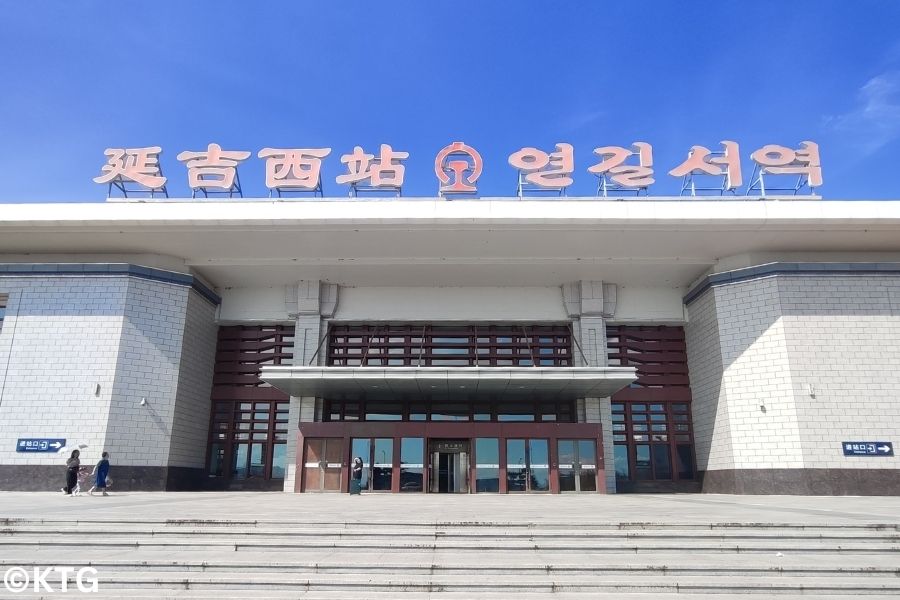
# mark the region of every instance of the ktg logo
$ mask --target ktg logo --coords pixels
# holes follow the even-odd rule
[[[30,570],[22,567],[12,567],[5,572],[3,580],[6,590],[13,593],[20,593],[32,589],[35,593],[44,592],[70,592],[70,575],[74,575],[75,588],[81,593],[98,593],[98,587],[97,570],[91,567],[84,567],[77,569],[73,567],[53,566],[44,568],[40,567],[34,567]]]

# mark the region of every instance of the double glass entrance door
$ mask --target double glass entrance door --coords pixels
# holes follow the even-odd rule
[[[507,449],[507,492],[550,492],[550,466],[549,439],[507,439],[506,443]],[[592,439],[572,440],[561,439],[556,441],[558,487],[560,492],[574,491],[579,492],[597,491],[597,466],[596,441]]]
[[[410,491],[440,493],[499,492],[519,493],[564,492],[597,492],[599,469],[596,439],[514,438],[435,439],[413,438],[351,438],[349,458],[342,438],[306,438],[305,443],[305,458],[303,491],[339,491],[347,488],[347,482],[342,480],[342,468],[358,456],[363,462],[361,489],[369,491],[394,491]],[[393,448],[399,443],[398,462]],[[399,479],[394,482],[395,470]]]
[[[558,440],[558,472],[560,492],[597,491],[597,472],[596,441],[591,439],[581,440]]]
[[[363,465],[363,473],[361,483],[362,490],[379,491],[391,491],[393,475],[393,454],[394,438],[353,438],[351,446],[351,462],[358,457],[362,459]]]
[[[549,440],[545,439],[506,439],[507,469],[507,489],[509,493],[520,492],[548,492],[550,488]]]

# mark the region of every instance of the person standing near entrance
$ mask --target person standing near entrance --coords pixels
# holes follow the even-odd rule
[[[361,494],[361,483],[363,471],[363,463],[361,457],[356,457],[354,460],[351,471],[351,477],[350,494]]]
[[[102,491],[102,496],[108,496],[106,489],[110,464],[109,461],[109,453],[104,451],[101,456],[101,460],[95,465],[92,475],[96,475],[95,484],[89,491],[89,495],[93,495],[94,490]]]
[[[66,462],[66,486],[62,490],[66,495],[71,495],[76,488],[79,469],[80,467],[80,451],[76,449],[71,452],[70,458]]]

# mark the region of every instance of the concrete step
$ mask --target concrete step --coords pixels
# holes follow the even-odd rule
[[[855,541],[900,543],[900,533],[891,531],[792,531],[741,529],[719,530],[671,530],[658,531],[647,529],[632,531],[599,530],[593,531],[538,528],[522,529],[480,528],[476,529],[446,528],[406,532],[388,528],[359,529],[352,527],[341,529],[311,528],[253,528],[237,527],[231,528],[213,527],[141,527],[136,525],[92,524],[74,525],[17,525],[0,527],[0,540],[5,536],[24,536],[51,535],[55,537],[74,536],[89,540],[96,537],[130,537],[152,536],[156,538],[175,539],[187,536],[196,536],[238,538],[303,538],[323,540],[328,539],[357,539],[361,540],[402,538],[408,540],[430,540],[438,538],[445,540],[482,539],[501,538],[505,540],[551,540],[556,539],[579,540],[720,540],[724,541],[743,540],[815,540],[845,542]]]
[[[888,532],[900,533],[900,523],[875,523],[853,524],[839,523],[826,525],[782,522],[712,522],[708,523],[593,521],[589,515],[579,515],[578,521],[476,521],[439,521],[417,520],[412,515],[409,521],[364,519],[347,521],[338,521],[307,519],[274,519],[252,520],[208,519],[91,519],[87,518],[65,519],[0,518],[0,527],[25,526],[74,526],[92,528],[96,526],[190,528],[266,528],[276,530],[295,528],[302,529],[309,528],[331,530],[365,530],[370,529],[400,531],[445,529],[464,530],[520,530],[524,529],[574,531],[632,531],[637,530],[674,531],[756,531],[777,530],[781,532],[795,531],[814,532]]]
[[[121,572],[100,572],[98,586],[104,590],[150,588],[173,590],[228,590],[232,592],[245,590],[343,591],[354,598],[357,591],[437,592],[454,592],[478,594],[483,592],[528,593],[652,593],[661,594],[680,593],[782,594],[786,593],[816,595],[841,594],[900,596],[900,580],[896,577],[839,578],[829,577],[798,577],[784,576],[776,578],[744,577],[664,576],[652,577],[591,577],[550,573],[537,575],[491,575],[485,577],[437,574],[418,575],[385,573],[345,574],[338,576],[330,574],[261,573],[241,574],[159,572],[147,573]]]
[[[755,542],[746,539],[740,543],[712,541],[637,542],[633,540],[558,540],[538,541],[493,539],[460,541],[438,540],[417,542],[402,540],[282,540],[203,539],[201,535],[190,538],[168,539],[157,537],[130,539],[112,539],[108,538],[85,540],[75,536],[68,538],[12,536],[0,539],[0,556],[4,552],[20,552],[27,549],[56,549],[62,552],[90,549],[150,549],[186,552],[225,550],[237,552],[286,552],[310,549],[368,552],[420,552],[451,551],[523,553],[536,551],[562,553],[627,553],[632,554],[655,553],[679,554],[690,553],[811,553],[900,554],[900,545],[876,542],[830,543],[814,540],[800,542],[775,539]]]
[[[100,588],[98,592],[90,594],[90,598],[98,600],[223,600],[227,598],[246,600],[348,600],[348,592],[340,591],[268,590],[240,590],[230,594],[228,590],[170,590],[153,588],[128,590],[117,588],[107,590]],[[609,600],[657,600],[668,597],[669,593],[633,593],[625,595],[619,592],[592,592],[589,596],[579,593],[557,591],[553,592],[520,592],[516,595],[524,600]],[[474,596],[467,592],[424,592],[372,591],[358,590],[353,593],[352,600],[473,600]],[[672,595],[673,600],[735,600],[732,593],[692,593],[678,592],[677,596]],[[62,594],[35,593],[28,591],[17,594],[14,598],[27,598],[31,600],[58,600]],[[509,594],[502,592],[479,592],[477,600],[510,600]],[[810,600],[813,596],[803,593],[786,593],[778,594],[778,600]],[[858,600],[857,594],[827,594],[828,600]],[[872,594],[872,598],[878,598],[878,594]],[[892,596],[881,595],[888,598]]]
[[[819,596],[838,599],[866,595],[900,598],[900,526],[874,523],[837,525],[784,523],[581,523],[377,521],[349,522],[308,519],[263,520],[7,519],[0,521],[0,570],[12,567],[92,566],[98,570],[101,592],[93,597],[138,598],[261,598],[284,599],[370,598],[374,600],[504,598],[519,594],[525,600],[551,597],[560,600],[661,598],[677,593],[680,600],[751,594],[784,598]]]
[[[685,564],[689,565],[724,564],[779,566],[788,565],[818,567],[847,566],[854,567],[881,563],[900,569],[900,564],[893,555],[853,554],[821,554],[810,558],[809,554],[785,552],[733,554],[711,553],[651,554],[635,557],[634,553],[608,553],[586,554],[583,559],[577,555],[549,553],[536,551],[514,555],[496,552],[473,554],[468,551],[441,551],[413,554],[401,552],[368,553],[353,549],[340,549],[323,552],[319,549],[306,549],[288,552],[278,555],[268,552],[235,552],[227,548],[214,551],[174,554],[168,551],[143,548],[122,550],[118,548],[101,549],[87,547],[77,554],[58,554],[57,558],[67,564],[76,564],[86,559],[108,561],[214,565],[219,563],[240,564],[307,564],[326,565],[369,564],[447,566],[462,565],[490,566],[495,564],[580,566],[585,565],[631,565],[636,564],[661,565]],[[11,564],[18,560],[41,562],[58,553],[53,549],[36,549],[0,555],[0,564]]]
[[[712,557],[696,556],[692,562],[649,561],[605,560],[601,561],[583,560],[568,563],[523,561],[514,562],[503,556],[494,561],[472,562],[471,557],[461,556],[438,562],[402,562],[379,557],[379,561],[371,562],[359,557],[349,556],[340,560],[298,561],[267,561],[262,559],[254,561],[204,560],[156,560],[134,557],[124,557],[120,560],[100,559],[87,556],[79,560],[54,560],[54,565],[78,568],[89,565],[102,573],[140,572],[252,574],[257,573],[343,575],[347,574],[402,575],[460,575],[485,577],[517,574],[600,577],[630,575],[645,577],[672,576],[815,577],[900,577],[900,567],[852,557],[829,561],[825,564],[810,565],[806,557],[788,557],[751,560],[753,556],[739,556],[737,560],[708,560]],[[22,556],[0,560],[0,571],[17,566],[30,570],[36,567],[46,568],[48,561],[45,556]]]

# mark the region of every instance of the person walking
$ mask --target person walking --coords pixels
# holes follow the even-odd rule
[[[361,483],[363,472],[363,463],[361,457],[356,457],[353,463],[351,473],[351,477],[350,494],[354,494],[359,495],[361,492]]]
[[[76,449],[71,452],[70,458],[66,462],[66,486],[62,490],[66,495],[71,495],[77,486],[77,481],[80,464],[80,451]]]
[[[96,464],[91,474],[92,476],[96,475],[95,484],[89,491],[89,495],[93,495],[94,490],[102,491],[102,496],[108,496],[106,489],[109,470],[110,465],[108,452],[103,451],[101,456],[101,460]]]

